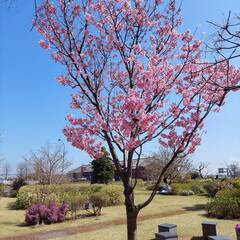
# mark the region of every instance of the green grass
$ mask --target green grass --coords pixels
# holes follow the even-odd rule
[[[138,229],[139,239],[150,240],[154,238],[154,233],[156,232],[158,224],[167,222],[178,224],[178,231],[181,239],[189,239],[193,236],[201,236],[201,222],[207,220],[217,221],[218,223],[219,234],[227,235],[233,238],[235,236],[234,227],[238,221],[225,220],[207,219],[202,206],[208,201],[206,197],[200,196],[162,196],[158,195],[150,205],[143,209],[139,216],[139,220]],[[55,238],[56,239],[77,240],[81,239],[96,240],[94,239],[108,240],[112,239],[119,240],[126,240],[126,227],[124,223],[125,215],[125,211],[124,206],[109,207],[103,209],[103,215],[99,217],[93,217],[67,221],[63,223],[51,225],[46,225],[31,227],[21,226],[24,222],[25,211],[17,210],[8,210],[7,205],[16,199],[2,198],[0,201],[0,228],[1,236],[6,236],[29,233],[40,232],[44,232],[57,229],[61,230],[73,228],[81,230],[85,229],[83,233],[74,234],[74,235]],[[143,190],[138,190],[136,194],[136,198],[139,203],[148,197],[148,192]],[[120,220],[123,219],[117,225],[113,225],[114,221]],[[97,228],[95,229],[86,230],[90,226],[93,226]]]

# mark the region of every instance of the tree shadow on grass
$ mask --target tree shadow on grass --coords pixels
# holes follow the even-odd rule
[[[206,205],[204,204],[196,204],[194,205],[189,207],[185,207],[182,209],[185,209],[187,211],[198,211],[205,210],[206,209]]]
[[[190,239],[193,240],[203,240],[205,239],[201,236],[194,236]]]
[[[192,238],[188,238],[188,240],[204,240],[202,236],[193,236]],[[150,240],[156,240],[156,238],[150,238],[152,239],[147,239]],[[186,239],[184,238],[183,238],[184,240]],[[181,239],[182,239],[182,238],[181,237]]]
[[[195,205],[188,207],[183,207],[184,210],[189,211],[201,211],[206,210],[206,205],[204,204],[195,204]],[[212,218],[208,216],[207,212],[203,213],[199,213],[198,215],[205,218]]]
[[[30,227],[34,228],[37,226],[31,226],[24,222],[20,223],[19,223],[14,226],[21,227]]]
[[[16,202],[11,202],[7,203],[7,209],[10,210],[24,210],[22,209],[17,207]]]

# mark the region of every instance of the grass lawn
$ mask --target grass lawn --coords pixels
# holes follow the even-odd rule
[[[24,222],[24,217],[25,211],[17,210],[8,210],[7,205],[16,200],[8,198],[2,198],[0,201],[0,237],[39,232],[44,232],[54,230],[60,230],[52,234],[46,235],[53,239],[80,240],[78,239],[89,240],[94,240],[98,239],[105,240],[125,240],[126,238],[125,213],[124,206],[110,207],[103,209],[103,215],[99,217],[91,217],[67,221],[63,223],[50,225],[46,225],[31,227],[22,226]],[[154,239],[154,233],[156,232],[158,224],[167,222],[177,224],[180,239],[189,239],[193,236],[201,236],[201,222],[207,220],[218,221],[218,234],[227,235],[235,239],[234,227],[238,221],[209,219],[205,217],[204,204],[208,201],[206,197],[200,196],[189,196],[185,197],[181,196],[162,196],[158,195],[150,205],[143,209],[139,216],[138,232],[140,240],[149,240]],[[137,190],[136,197],[138,201],[142,201],[148,196],[148,192]],[[66,236],[64,231],[68,231]]]

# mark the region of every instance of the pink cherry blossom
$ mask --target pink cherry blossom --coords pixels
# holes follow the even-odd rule
[[[46,49],[50,49],[50,44],[43,40],[40,40],[39,43],[42,48]]]
[[[141,204],[134,204],[134,187],[136,186],[132,174],[134,167],[133,158],[141,158],[148,143],[153,141],[160,146],[170,149],[172,156],[171,163],[177,159],[180,154],[193,154],[201,142],[201,136],[205,133],[204,122],[210,113],[218,112],[225,103],[227,94],[240,82],[240,71],[223,59],[218,64],[212,64],[205,59],[204,46],[190,31],[182,31],[180,27],[183,22],[179,8],[174,0],[158,0],[154,1],[144,0],[87,0],[83,1],[71,0],[61,0],[55,1],[43,0],[42,4],[37,7],[36,17],[34,21],[34,26],[44,39],[40,41],[40,46],[45,49],[51,50],[51,57],[65,68],[65,73],[57,77],[58,82],[71,90],[71,106],[73,113],[66,116],[68,123],[63,132],[69,142],[75,147],[88,153],[91,157],[96,159],[102,156],[101,148],[105,145],[108,149],[117,171],[123,182],[127,213],[130,208],[140,210],[151,202],[156,192],[168,165],[159,174],[159,178],[149,198]]]
[[[68,81],[68,79],[64,76],[60,75],[62,76],[58,76],[57,79],[57,81],[62,85],[66,85]]]
[[[67,138],[73,145],[95,157],[101,153],[100,149],[103,144],[108,146],[117,166],[118,160],[126,156],[126,152],[135,154],[140,153],[143,146],[150,141],[157,139],[160,145],[171,148],[174,153],[179,154],[183,152],[192,153],[201,142],[205,118],[212,112],[218,112],[225,101],[227,88],[234,86],[239,83],[240,71],[233,66],[229,66],[225,61],[212,65],[204,59],[202,42],[193,35],[190,30],[183,32],[179,28],[183,21],[177,6],[174,1],[154,1],[150,3],[146,0],[136,1],[134,5],[129,1],[124,0],[96,1],[87,0],[85,5],[81,2],[73,0],[67,3],[63,0],[52,2],[46,0],[38,7],[36,19],[33,24],[44,39],[40,41],[40,47],[47,49],[53,49],[52,56],[55,61],[63,65],[67,73],[56,78],[59,83],[72,89],[72,97],[71,106],[76,113],[67,117],[69,124],[63,131]]]

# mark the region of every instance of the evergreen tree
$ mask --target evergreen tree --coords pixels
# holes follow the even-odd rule
[[[102,151],[104,153],[102,157],[92,161],[93,174],[92,183],[102,183],[106,184],[112,181],[112,180],[114,176],[114,167],[111,159],[109,153],[103,146]]]

